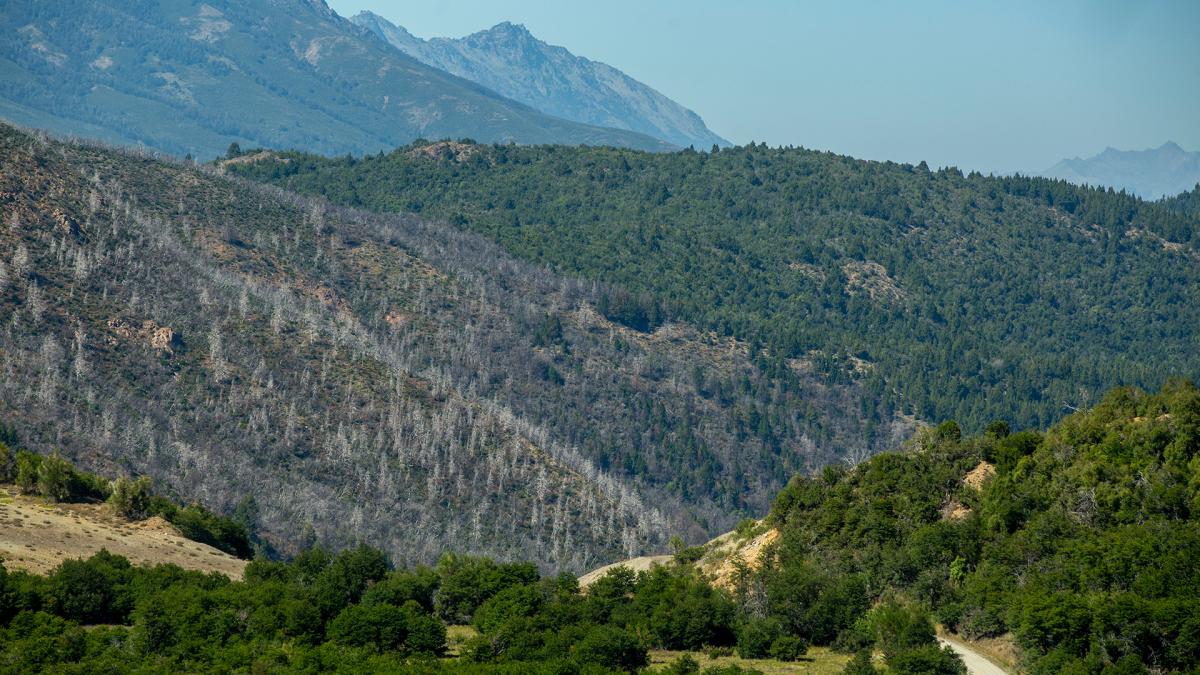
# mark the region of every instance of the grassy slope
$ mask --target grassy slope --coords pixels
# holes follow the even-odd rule
[[[186,569],[208,572],[219,572],[233,579],[240,579],[247,562],[209,546],[187,539],[160,517],[144,521],[130,521],[115,514],[104,504],[58,504],[19,494],[15,487],[0,485],[0,556],[6,569],[48,574],[64,560],[89,557],[102,549],[124,557],[138,565],[174,564]]]

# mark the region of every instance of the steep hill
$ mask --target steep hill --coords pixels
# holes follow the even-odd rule
[[[506,22],[459,39],[441,38],[423,40],[376,14],[364,10],[349,20],[369,29],[401,51],[424,63],[469,80],[548,114],[586,124],[630,130],[663,140],[680,147],[693,146],[706,149],[713,145],[728,146],[729,142],[709,130],[699,116],[646,85],[610,66],[575,55],[564,48],[550,45],[536,38],[523,26]]]
[[[188,164],[165,163],[99,148],[55,142],[2,127],[0,146],[0,308],[6,318],[0,338],[0,413],[33,448],[60,448],[81,466],[110,475],[149,474],[187,498],[230,514],[248,493],[259,499],[256,530],[286,552],[312,538],[337,547],[364,540],[384,548],[398,561],[431,561],[447,548],[533,558],[547,568],[576,570],[659,546],[672,531],[700,541],[733,525],[739,511],[760,513],[791,474],[837,460],[836,449],[882,447],[909,434],[912,420],[889,417],[869,428],[859,416],[860,383],[824,383],[807,376],[776,382],[754,368],[742,343],[673,322],[646,334],[612,322],[596,310],[626,295],[621,289],[565,279],[511,258],[485,239],[419,218],[358,213],[228,178]]]
[[[857,580],[874,594],[899,591],[930,605],[946,627],[975,639],[1011,634],[1023,652],[1022,668],[1030,672],[1099,672],[1114,665],[1127,672],[1190,672],[1200,661],[1200,409],[1200,391],[1191,383],[1173,382],[1156,395],[1126,388],[1110,392],[1094,409],[1077,413],[1044,432],[1009,433],[1002,424],[975,438],[960,437],[957,426],[946,424],[919,437],[904,453],[884,453],[849,471],[832,468],[817,476],[796,478],[780,495],[767,522],[782,532],[775,560],[759,580],[778,607],[803,597],[790,587],[817,573]]]
[[[603,306],[603,314],[639,330],[651,331],[666,318],[690,322],[744,342],[760,372],[779,383],[796,377],[859,385],[864,397],[851,404],[869,427],[905,416],[931,421],[954,419],[971,431],[1001,418],[1020,428],[1046,426],[1075,408],[1085,407],[1111,386],[1130,383],[1156,388],[1170,375],[1200,377],[1200,354],[1194,348],[1200,326],[1200,226],[1194,216],[1131,197],[1039,178],[964,176],[958,170],[865,161],[801,149],[773,149],[759,145],[707,153],[654,154],[600,149],[463,146],[453,153],[413,146],[357,162],[290,153],[237,167],[238,173],[345,204],[392,212],[418,212],[491,237],[513,254],[583,278],[620,284],[633,293]],[[848,454],[865,447],[843,444],[837,451]],[[776,423],[759,419],[765,431]]]
[[[1122,151],[1110,147],[1090,158],[1064,159],[1040,175],[1072,182],[1129,191],[1146,199],[1156,199],[1173,196],[1190,189],[1200,182],[1200,152],[1187,152],[1173,142],[1168,142],[1157,148],[1137,151]]]
[[[96,0],[72,0],[52,3],[18,0],[0,7],[0,117],[29,126],[206,159],[224,151],[231,142],[269,147],[300,148],[332,154],[374,152],[419,138],[468,137],[491,142],[615,145],[661,150],[672,146],[641,134],[584,125],[550,116],[406,56],[331,11],[322,0],[215,0],[211,3]]]

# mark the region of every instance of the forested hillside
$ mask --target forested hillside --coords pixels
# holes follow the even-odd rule
[[[897,591],[933,610],[944,625],[972,639],[1011,633],[1024,653],[1024,665],[1030,673],[1191,672],[1200,664],[1200,391],[1191,383],[1173,382],[1157,395],[1124,388],[1109,393],[1094,410],[1074,414],[1046,432],[1027,431],[1010,434],[1005,424],[995,424],[978,437],[962,438],[958,426],[948,422],[919,436],[904,453],[885,453],[850,471],[833,467],[811,477],[798,476],[780,495],[767,522],[783,531],[777,559],[761,576],[746,581],[741,592],[786,624],[817,639],[845,629],[836,640],[848,647],[858,638],[869,645],[872,634],[823,613],[842,605],[834,600],[848,584],[870,598]]]
[[[821,152],[754,145],[707,153],[652,154],[604,149],[437,144],[401,148],[387,155],[334,159],[288,153],[237,166],[240,174],[346,204],[382,211],[420,213],[489,236],[519,257],[547,264],[565,274],[619,284],[633,293],[605,306],[607,316],[643,331],[674,317],[745,341],[760,371],[781,382],[795,373],[817,373],[826,383],[860,381],[865,391],[858,412],[873,424],[896,412],[929,421],[954,419],[971,431],[1002,418],[1021,428],[1043,426],[1096,400],[1098,393],[1121,383],[1157,387],[1170,375],[1196,377],[1200,364],[1196,342],[1200,319],[1200,229],[1195,216],[1121,194],[1038,178],[965,176],[959,170],[863,161]]]
[[[925,431],[899,451],[885,452],[855,467],[831,466],[813,476],[797,476],[780,495],[765,522],[739,527],[733,537],[750,537],[766,526],[782,533],[765,551],[757,570],[742,565],[729,588],[710,586],[691,566],[705,551],[679,546],[673,564],[635,574],[627,568],[612,569],[581,592],[573,575],[541,576],[534,565],[447,554],[433,567],[392,567],[383,553],[361,546],[334,555],[318,548],[302,551],[289,562],[252,561],[240,583],[165,566],[138,569],[109,553],[63,564],[48,577],[0,572],[0,662],[20,672],[111,669],[136,661],[148,672],[267,670],[274,672],[487,672],[510,673],[636,672],[648,665],[648,648],[692,651],[657,672],[696,674],[707,660],[731,652],[774,665],[835,652],[853,675],[877,674],[880,662],[894,675],[961,675],[963,662],[934,642],[934,619],[965,637],[1014,642],[1018,669],[1034,674],[1195,672],[1200,654],[1200,389],[1177,380],[1157,394],[1118,388],[1091,410],[1074,414],[1046,432],[1012,432],[999,422],[978,436],[964,437],[953,421]],[[749,675],[757,671],[713,667],[710,675]]]
[[[647,335],[615,324],[596,313],[619,289],[567,280],[511,258],[483,239],[413,217],[380,216],[341,210],[183,164],[169,164],[99,148],[53,142],[5,127],[0,134],[0,373],[0,414],[30,446],[45,454],[57,448],[85,468],[111,475],[149,473],[167,487],[229,515],[247,494],[257,497],[256,529],[286,552],[313,538],[332,547],[367,541],[383,548],[397,561],[432,561],[445,549],[531,558],[549,568],[578,570],[660,545],[672,531],[697,541],[730,526],[740,513],[761,513],[791,474],[837,460],[837,449],[869,447],[868,429],[858,417],[858,383],[823,384],[808,376],[775,382],[755,368],[738,342],[673,323]],[[908,433],[905,421],[888,419],[886,433],[872,433],[879,450]]]

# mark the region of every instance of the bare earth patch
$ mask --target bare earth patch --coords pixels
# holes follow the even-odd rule
[[[761,567],[770,548],[779,539],[780,533],[777,529],[770,529],[755,536],[745,539],[739,538],[735,532],[727,533],[716,538],[709,544],[710,550],[698,564],[697,568],[714,586],[730,590],[734,588],[736,576],[740,567],[756,570]]]
[[[142,521],[129,521],[114,514],[104,504],[63,504],[49,503],[39,498],[19,495],[13,486],[0,486],[0,556],[6,568],[23,570],[39,574],[48,574],[64,560],[89,557],[103,549],[126,558],[136,565],[175,564],[186,569],[221,573],[235,580],[242,579],[246,562],[212,547],[185,538],[169,523],[158,516]]]
[[[626,567],[635,572],[647,571],[656,565],[667,565],[673,563],[673,557],[669,555],[660,555],[658,556],[645,556],[634,558],[604,566],[591,571],[579,577],[578,581],[581,589],[585,589],[610,571],[619,567]]]
[[[851,295],[856,295],[860,292],[865,292],[874,302],[889,303],[901,302],[907,297],[907,293],[889,273],[884,266],[876,262],[870,261],[851,261],[844,264],[842,268],[847,280],[845,287],[846,292]]]
[[[994,465],[985,460],[980,462],[978,466],[964,476],[963,482],[976,490],[982,490],[984,483],[996,473],[996,469]]]
[[[718,536],[705,545],[706,553],[695,565],[696,570],[713,585],[721,588],[733,589],[738,568],[743,567],[753,570],[760,568],[764,561],[764,556],[769,554],[770,548],[779,538],[780,534],[777,529],[769,529],[751,537],[739,537],[735,531]],[[579,577],[579,585],[583,590],[615,568],[625,567],[634,572],[648,571],[657,565],[675,565],[673,556],[669,555],[643,556],[614,563],[595,569]]]

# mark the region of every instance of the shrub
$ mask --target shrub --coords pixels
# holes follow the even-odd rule
[[[1035,594],[1031,592],[1014,614],[1013,631],[1022,647],[1035,652],[1046,652],[1060,647],[1082,657],[1088,644],[1092,617],[1091,611],[1079,597],[1068,593],[1048,594]]]
[[[808,642],[801,637],[784,635],[779,637],[772,643],[769,651],[771,658],[783,661],[796,661],[806,654],[808,650]]]
[[[888,659],[889,671],[897,675],[967,675],[967,670],[960,657],[948,648],[940,648],[935,643],[897,653]]]
[[[869,649],[875,645],[877,638],[869,617],[862,617],[852,625],[839,632],[832,645],[835,650],[844,653],[858,653]]]
[[[842,671],[842,675],[878,675],[879,671],[873,664],[871,651],[868,649],[864,649],[857,652],[853,658]]]
[[[514,617],[533,617],[543,608],[544,602],[541,592],[534,584],[511,587],[501,591],[481,605],[473,616],[472,623],[482,633],[489,633]]]
[[[734,626],[736,609],[733,603],[720,592],[680,571],[659,568],[642,576],[639,582],[633,607],[642,616],[628,619],[631,624],[647,622],[657,645],[665,648],[695,650],[711,644],[731,644],[735,641]]]
[[[694,675],[700,672],[700,667],[698,662],[688,654],[683,654],[669,664],[659,672],[663,675]]]
[[[178,528],[186,538],[207,544],[241,558],[249,558],[253,552],[248,533],[242,525],[227,518],[221,517],[196,504],[181,508],[171,504],[161,505],[167,501],[160,498],[152,502],[151,511],[162,516]]]
[[[122,476],[113,482],[112,491],[109,497],[109,502],[120,516],[133,520],[141,520],[146,518],[150,515],[151,503],[151,478],[144,476],[133,479]]]
[[[55,501],[66,501],[71,495],[71,487],[74,471],[70,463],[55,453],[44,458],[40,464],[37,474],[37,490],[43,497]]]
[[[762,671],[752,668],[735,664],[729,664],[721,666],[714,666],[706,668],[702,671],[702,675],[763,675]]]
[[[575,660],[582,665],[594,664],[609,668],[633,672],[645,667],[649,664],[648,652],[633,635],[622,629],[611,626],[599,626],[589,631],[575,646],[573,652]]]
[[[738,654],[743,658],[767,658],[770,654],[772,645],[782,636],[782,629],[778,621],[773,618],[753,619],[743,624],[738,632],[737,639]]]
[[[996,611],[977,607],[973,607],[964,611],[958,623],[958,633],[969,639],[976,639],[1003,634],[1007,629],[1001,616]]]
[[[442,624],[423,612],[417,603],[411,602],[401,608],[385,604],[363,605],[351,605],[339,613],[329,624],[328,633],[331,640],[343,645],[372,648],[378,653],[393,651],[412,653],[440,654],[445,649],[445,629]]]
[[[467,623],[478,608],[488,599],[508,587],[536,582],[540,576],[535,566],[529,563],[511,563],[499,564],[489,559],[448,554],[440,560],[436,569],[441,579],[435,602],[436,611],[440,617],[448,623]]]
[[[917,648],[935,644],[935,630],[928,613],[916,606],[889,599],[871,611],[870,616],[878,637],[880,646],[890,661],[891,655]]]
[[[16,484],[21,491],[27,494],[38,492],[39,471],[42,460],[40,456],[26,450],[18,450],[16,454],[15,465]]]
[[[51,603],[58,615],[80,623],[120,623],[125,621],[132,607],[132,602],[126,587],[132,575],[130,563],[124,558],[102,550],[86,560],[65,560],[49,578]]]
[[[371,585],[362,596],[363,604],[375,604],[382,603],[402,606],[409,601],[415,601],[424,609],[430,612],[434,611],[434,596],[439,584],[439,578],[433,570],[427,567],[422,567],[409,571],[393,571],[386,578]]]
[[[0,482],[6,483],[11,482],[15,479],[16,471],[13,454],[8,445],[0,440]]]
[[[732,656],[734,652],[734,648],[731,646],[724,645],[726,646],[710,646],[705,649],[704,653],[709,659],[714,660],[719,658]]]

